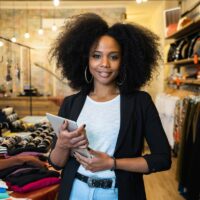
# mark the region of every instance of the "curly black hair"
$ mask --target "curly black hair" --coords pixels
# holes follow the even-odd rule
[[[116,23],[111,26],[108,25],[106,21],[99,16],[93,13],[86,13],[71,17],[67,22],[62,33],[60,34],[51,50],[51,58],[55,57],[56,59],[57,67],[62,69],[62,75],[69,80],[69,86],[75,90],[90,91],[93,87],[93,83],[88,84],[85,80],[84,74],[86,66],[88,66],[89,58],[89,52],[92,45],[103,35],[108,35],[114,38],[120,44],[122,55],[122,60],[118,80],[115,80],[123,83],[118,85],[121,93],[127,94],[139,89],[147,83],[152,77],[152,75],[158,65],[161,58],[161,55],[159,51],[159,37],[146,28],[136,24],[130,24]]]

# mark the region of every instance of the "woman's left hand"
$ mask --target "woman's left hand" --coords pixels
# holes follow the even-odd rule
[[[102,152],[91,150],[90,149],[90,153],[94,156],[92,158],[88,158],[83,156],[76,152],[74,155],[74,156],[76,159],[85,169],[90,171],[93,172],[101,171],[110,169],[112,168],[114,164],[114,160],[107,154]]]

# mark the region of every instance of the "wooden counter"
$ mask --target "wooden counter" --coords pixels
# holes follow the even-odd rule
[[[0,97],[0,108],[3,108],[9,106],[13,107],[15,111],[19,116],[20,118],[24,117],[28,115],[43,116],[45,116],[46,112],[52,113],[53,114],[57,114],[61,103],[63,99],[62,98],[52,97],[29,97],[25,96],[27,97]],[[32,108],[32,115],[31,112],[31,106]]]

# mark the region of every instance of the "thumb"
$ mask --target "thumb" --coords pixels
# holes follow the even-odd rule
[[[91,154],[96,157],[98,157],[100,153],[101,152],[96,151],[92,149],[89,150],[90,154]]]
[[[66,120],[64,120],[61,126],[61,130],[65,130],[68,126],[68,121]]]

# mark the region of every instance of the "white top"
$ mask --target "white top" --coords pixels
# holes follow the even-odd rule
[[[117,138],[119,133],[120,123],[120,94],[118,96],[111,100],[104,102],[97,102],[93,100],[88,96],[87,97],[85,103],[81,112],[78,118],[77,123],[79,126],[86,123],[86,132],[88,139],[89,143],[89,147],[94,150],[104,152],[111,156],[114,154]],[[86,176],[91,176],[95,175],[101,178],[115,178],[115,173],[110,170],[101,171],[93,173],[87,170],[81,165],[79,166],[78,172]]]

